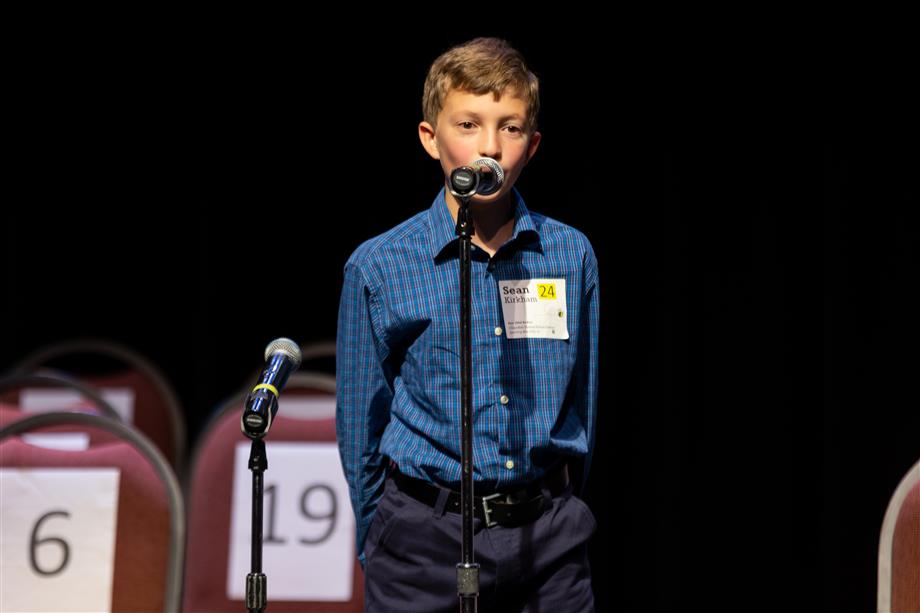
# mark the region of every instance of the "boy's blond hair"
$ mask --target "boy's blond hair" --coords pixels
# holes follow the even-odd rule
[[[453,89],[480,95],[491,92],[497,101],[506,92],[523,99],[527,104],[526,132],[533,133],[536,129],[536,121],[539,108],[539,85],[537,77],[527,69],[522,55],[507,42],[496,38],[477,38],[452,48],[437,58],[430,68],[425,82],[422,102],[424,119],[433,126],[437,125],[437,118],[449,91]]]

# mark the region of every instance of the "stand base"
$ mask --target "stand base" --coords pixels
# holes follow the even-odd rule
[[[249,573],[246,579],[246,606],[249,611],[264,611],[267,603],[267,578],[265,574],[259,573]]]
[[[478,596],[479,592],[479,573],[480,565],[477,563],[466,564],[460,562],[457,566],[457,588],[459,597],[469,597]]]

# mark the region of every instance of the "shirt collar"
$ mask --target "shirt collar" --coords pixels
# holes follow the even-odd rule
[[[442,188],[429,210],[429,239],[432,258],[438,258],[449,246],[457,241],[456,230],[456,224],[451,215],[446,201],[445,188]],[[539,244],[540,236],[523,199],[516,188],[512,188],[512,196],[515,208],[515,215],[513,235],[506,244],[510,244],[519,240],[523,243],[535,242]]]

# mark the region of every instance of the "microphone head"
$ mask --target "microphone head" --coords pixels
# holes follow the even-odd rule
[[[498,191],[501,187],[504,181],[504,172],[501,166],[495,159],[484,157],[473,162],[472,166],[476,168],[483,168],[488,169],[488,172],[480,172],[481,179],[476,191],[481,195],[489,195]]]
[[[282,353],[288,357],[294,362],[295,366],[299,366],[302,360],[302,354],[299,345],[290,339],[286,338],[278,338],[273,341],[266,347],[265,354],[265,360],[268,361],[271,356],[277,353]]]

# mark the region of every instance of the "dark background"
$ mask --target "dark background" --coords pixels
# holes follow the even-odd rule
[[[446,27],[442,17],[404,29],[360,27],[350,22],[255,20],[161,25],[133,15],[115,27],[69,28],[66,20],[33,23],[13,55],[7,102],[11,102],[8,191],[2,206],[4,289],[0,370],[47,343],[83,336],[117,339],[151,358],[175,386],[187,414],[191,440],[220,401],[248,382],[269,339],[285,335],[302,342],[334,338],[342,265],[358,244],[429,206],[441,183],[440,168],[422,152],[416,134],[423,81],[430,61],[451,45],[481,34],[505,36],[524,53],[542,85],[541,149],[518,183],[530,208],[582,229],[598,253],[602,282],[601,390],[596,457],[586,496],[600,523],[591,554],[599,610],[670,611],[687,609],[864,611],[874,609],[878,535],[889,496],[920,453],[918,398],[917,146],[908,61],[915,49],[895,32],[859,30],[843,44],[816,39],[812,31],[673,36],[624,21],[544,22],[543,27]]]

